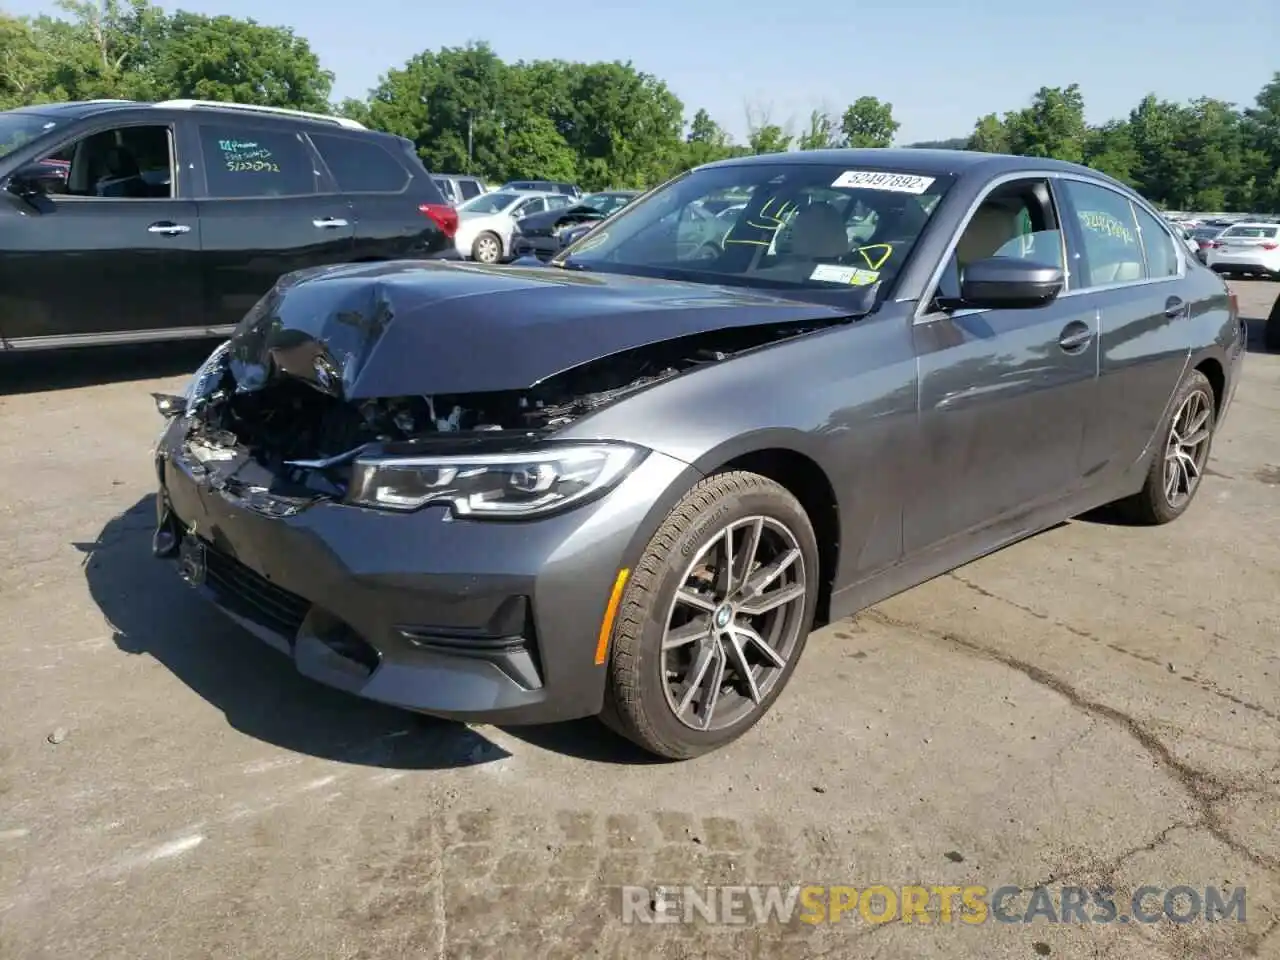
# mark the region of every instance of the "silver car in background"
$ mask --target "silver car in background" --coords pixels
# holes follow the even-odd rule
[[[457,252],[465,258],[487,264],[498,263],[510,257],[515,223],[521,218],[553,209],[570,206],[575,200],[567,195],[545,192],[499,190],[476,197],[458,206],[459,224],[454,238]]]

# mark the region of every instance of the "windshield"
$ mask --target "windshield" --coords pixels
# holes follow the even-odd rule
[[[566,249],[554,262],[575,268],[730,285],[828,291],[875,285],[886,291],[917,241],[939,199],[954,180],[953,176],[932,177],[905,170],[875,171],[827,164],[762,162],[700,169],[676,180],[625,210]]]
[[[26,113],[0,113],[0,157],[6,156],[26,143],[47,132],[56,125],[56,121],[43,116]]]
[[[512,192],[495,192],[477,196],[459,205],[457,210],[472,213],[496,213],[501,212],[521,199],[523,195]]]
[[[634,198],[633,196],[605,193],[587,195],[579,201],[580,205],[587,206],[607,216],[624,206]]]

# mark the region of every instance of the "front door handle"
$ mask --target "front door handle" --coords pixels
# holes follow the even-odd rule
[[[189,233],[191,229],[190,225],[179,224],[169,221],[161,221],[148,226],[148,232],[155,234],[168,235],[177,235]]]
[[[347,227],[350,223],[345,219],[329,217],[328,218],[316,219],[312,221],[314,226],[319,229],[329,229]]]
[[[1064,352],[1073,354],[1082,352],[1094,338],[1093,330],[1086,324],[1079,321],[1074,321],[1065,327],[1061,333],[1058,341],[1061,348]]]
[[[1174,296],[1167,299],[1165,307],[1165,316],[1172,319],[1184,316],[1189,313],[1189,304],[1178,297]]]

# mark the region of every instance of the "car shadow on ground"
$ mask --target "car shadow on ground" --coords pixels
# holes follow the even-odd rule
[[[74,544],[84,554],[83,569],[92,596],[113,629],[116,646],[127,654],[152,656],[201,697],[220,710],[234,729],[265,742],[314,757],[368,766],[401,769],[443,769],[495,762],[511,755],[479,731],[464,724],[431,718],[366,701],[331,689],[297,674],[290,661],[237,626],[181,581],[170,563],[155,559],[150,552],[155,519],[154,501],[148,496],[104,526],[95,542]],[[509,735],[535,746],[597,762],[621,764],[648,762],[649,756],[592,720],[548,726],[503,728]]]
[[[158,344],[65,349],[39,352],[17,351],[0,354],[0,395],[29,394],[80,388],[100,384],[161,378],[193,373],[217,344],[217,339]]]

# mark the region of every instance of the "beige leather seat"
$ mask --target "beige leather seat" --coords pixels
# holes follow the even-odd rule
[[[793,256],[818,260],[830,260],[838,258],[849,252],[850,244],[844,220],[837,209],[830,204],[820,202],[804,207],[796,216],[791,225],[791,236],[790,252]]]
[[[995,255],[999,249],[1019,234],[1017,215],[1005,208],[995,204],[984,204],[977,209],[965,229],[956,247],[956,258],[960,267]]]
[[[1143,279],[1143,266],[1140,262],[1133,260],[1122,260],[1114,262],[1091,264],[1090,271],[1092,285],[1122,282],[1129,282]]]

